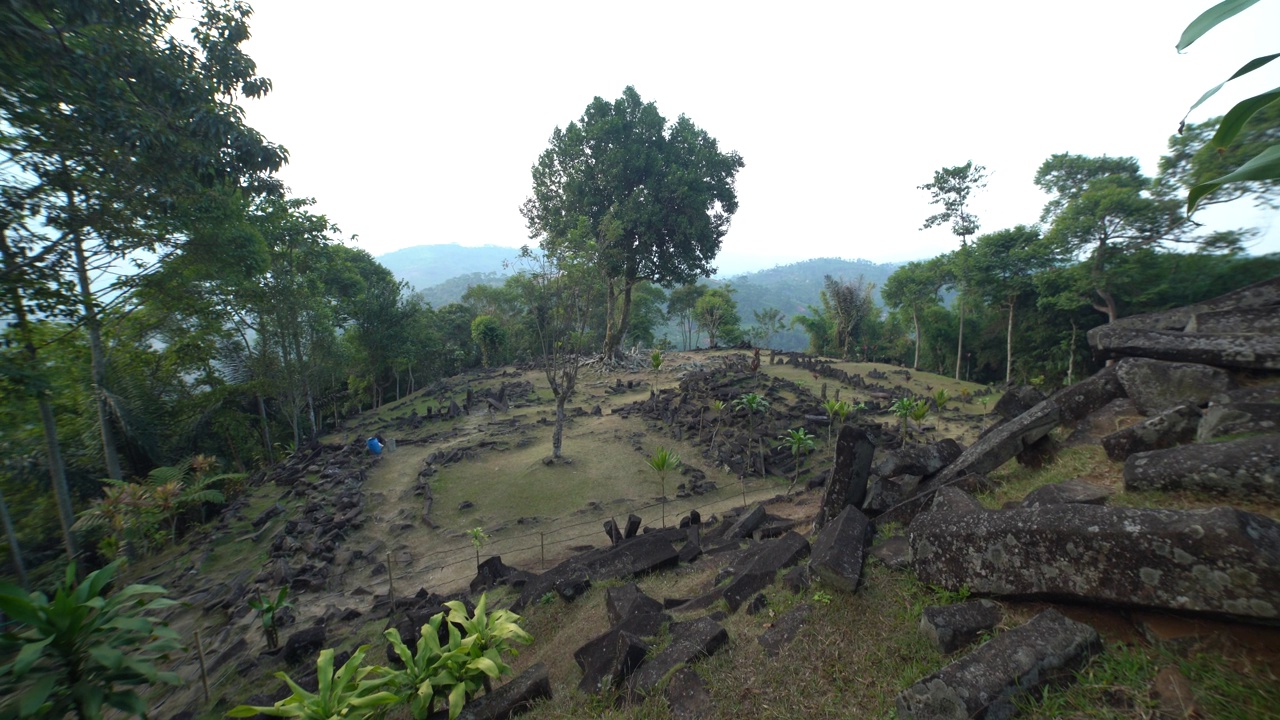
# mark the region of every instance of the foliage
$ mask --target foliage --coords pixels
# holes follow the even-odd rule
[[[117,562],[89,574],[82,582],[76,582],[76,565],[70,564],[52,599],[40,592],[27,593],[14,586],[0,583],[0,609],[12,622],[0,635],[0,653],[11,658],[0,669],[0,707],[10,717],[63,717],[70,712],[82,720],[102,718],[106,707],[141,718],[147,715],[146,705],[133,688],[158,683],[177,685],[181,682],[174,673],[157,671],[156,663],[182,647],[175,632],[145,614],[176,604],[162,596],[166,589],[152,585],[130,585],[108,596],[107,589],[119,570]]]
[[[796,465],[791,484],[787,491],[788,496],[796,484],[801,470],[801,457],[814,449],[814,438],[803,428],[791,429],[780,438],[793,455]]]
[[[659,372],[664,362],[661,350],[656,349],[651,352],[650,358],[651,366],[655,372]]]
[[[472,321],[471,328],[473,340],[480,349],[483,367],[492,367],[494,361],[498,358],[506,333],[496,318],[490,315],[479,315]]]
[[[258,612],[268,649],[275,649],[278,645],[278,622],[277,613],[287,607],[292,607],[292,603],[287,600],[288,592],[288,587],[281,587],[274,599],[267,598],[259,593],[257,597],[249,600],[248,604],[250,608]]]
[[[480,561],[480,550],[484,544],[491,536],[485,533],[483,527],[476,527],[466,531],[475,550],[477,570],[479,569]]]
[[[1272,143],[1227,174],[1200,182],[1189,190],[1187,202],[1188,215],[1194,211],[1202,198],[1212,193],[1224,184],[1280,180],[1280,143]],[[1274,110],[1280,102],[1280,89],[1275,89],[1239,102],[1222,118],[1209,145],[1216,151],[1225,151],[1241,132],[1254,114],[1269,107]],[[1222,22],[1254,4],[1258,0],[1223,0],[1201,14],[1185,29],[1177,46],[1180,53],[1204,34]],[[1279,53],[1252,59],[1226,80],[1208,91],[1188,110],[1188,114],[1214,94],[1228,82],[1251,72],[1280,57]]]
[[[930,193],[930,204],[941,205],[943,210],[927,218],[921,229],[928,229],[939,225],[950,224],[953,234],[962,239],[962,245],[968,236],[976,234],[980,226],[976,217],[966,209],[971,193],[985,187],[987,175],[985,167],[969,162],[961,166],[943,168],[935,172],[933,182],[919,186],[919,189],[926,190]]]
[[[940,388],[933,394],[932,399],[936,407],[941,411],[952,398],[945,388]]]
[[[316,663],[317,673],[317,691],[313,693],[304,689],[283,672],[278,672],[274,675],[285,682],[293,694],[271,706],[237,706],[227,713],[227,717],[252,717],[259,714],[275,717],[299,718],[303,720],[328,720],[341,717],[352,718],[369,717],[384,706],[399,702],[401,698],[382,688],[394,680],[378,666],[361,666],[369,646],[364,644],[358,648],[341,668],[334,670],[334,649],[325,649],[320,652]]]
[[[606,320],[604,354],[612,356],[627,333],[633,288],[643,279],[667,287],[686,285],[715,272],[712,264],[738,204],[733,180],[744,164],[736,152],[722,153],[714,139],[685,116],[670,125],[652,102],[644,103],[634,88],[628,86],[619,99],[611,103],[597,96],[577,121],[553,131],[549,146],[532,169],[533,193],[521,209],[533,238],[539,238],[543,252],[567,252],[593,267],[606,284]]]
[[[697,300],[694,306],[693,315],[698,327],[708,336],[708,348],[716,348],[718,339],[730,328],[736,328],[740,321],[735,303],[729,289],[712,288],[705,291]]]
[[[656,471],[660,477],[662,497],[662,523],[665,528],[665,508],[667,500],[665,485],[666,474],[676,469],[680,464],[680,456],[662,447],[658,447],[653,454],[646,460],[649,467]]]

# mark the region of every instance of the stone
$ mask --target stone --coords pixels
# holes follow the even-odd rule
[[[910,445],[894,451],[877,452],[877,459],[872,468],[872,474],[881,477],[892,477],[905,474],[909,475],[926,476],[935,474],[962,455],[964,448],[953,439],[947,438],[937,442],[923,445]]]
[[[1280,335],[1195,334],[1172,331],[1129,329],[1109,324],[1089,330],[1090,343],[1102,357],[1138,356],[1169,361],[1198,363],[1230,368],[1280,370]]]
[[[927,607],[922,611],[921,630],[932,645],[941,653],[949,654],[979,638],[982,634],[994,628],[1002,619],[1002,612],[997,604],[988,600],[976,600],[952,605]]]
[[[747,614],[753,616],[763,611],[769,607],[768,598],[762,593],[756,595],[748,605],[746,610]]]
[[[1196,432],[1196,440],[1202,442],[1227,435],[1262,432],[1273,433],[1280,432],[1280,402],[1239,402],[1227,404],[1212,403],[1202,414]]]
[[[836,518],[820,531],[814,543],[810,569],[826,583],[851,593],[856,591],[872,530],[869,520],[861,511],[848,505]]]
[[[836,443],[835,461],[815,524],[820,527],[839,514],[848,506],[861,507],[866,497],[867,484],[875,451],[875,447],[866,432],[854,426],[846,425],[840,429]]]
[[[572,602],[583,595],[591,586],[591,580],[588,574],[581,568],[573,568],[555,580],[551,588],[566,602]]]
[[[749,537],[765,518],[766,512],[762,505],[757,504],[745,513],[725,532],[725,538],[738,539]]]
[[[1201,406],[1206,404],[1214,395],[1225,392],[1233,386],[1230,376],[1225,370],[1201,364],[1168,362],[1141,357],[1122,359],[1116,366],[1117,377],[1126,393],[1134,402],[1139,411],[1145,415],[1161,414],[1179,405]]]
[[[888,510],[914,495],[924,477],[918,475],[899,475],[891,477],[875,477],[871,484],[863,509],[872,513],[880,513]]]
[[[617,625],[633,615],[645,613],[657,613],[663,610],[662,604],[641,591],[635,583],[628,583],[621,586],[607,588],[606,593],[606,611],[612,625]]]
[[[642,521],[640,517],[634,514],[630,514],[627,519],[623,535],[624,539],[629,539],[635,537],[641,525]]]
[[[1125,463],[1124,478],[1126,490],[1198,491],[1242,499],[1261,498],[1280,501],[1280,434],[1267,434],[1232,441],[1192,445],[1131,455]]]
[[[807,603],[801,603],[786,613],[768,628],[758,637],[758,641],[768,657],[776,657],[791,642],[804,626],[812,612],[812,606]]]
[[[1232,615],[1242,619],[1273,621],[1280,618],[1280,523],[1264,516],[1228,508],[1200,510],[1159,510],[1068,504],[1009,510],[921,513],[908,531],[916,576],[923,582],[956,591],[966,586],[976,594],[1076,601]]]
[[[496,586],[504,584],[516,571],[503,563],[500,556],[492,556],[484,561],[479,565],[476,577],[470,584],[469,589],[472,595],[477,595]]]
[[[993,407],[995,414],[1006,421],[1012,420],[1030,409],[1045,399],[1044,394],[1038,389],[1032,386],[1023,385],[1014,387],[1005,392]]]
[[[1061,423],[1073,425],[1115,400],[1125,397],[1125,391],[1118,379],[1115,366],[1108,366],[1082,381],[1061,389],[1049,398],[1051,402],[1059,407]]]
[[[591,658],[599,663],[583,668],[583,676],[579,684],[579,690],[587,694],[597,694],[624,687],[625,682],[644,660],[649,651],[649,646],[639,637],[622,629],[609,634],[609,644],[613,647],[606,646],[606,652],[600,653]]]
[[[709,618],[704,617],[689,622],[679,623],[671,628],[672,643],[655,657],[643,664],[631,677],[630,685],[633,695],[642,696],[651,694],[663,679],[680,666],[690,664],[702,658],[711,656],[728,642],[728,633],[720,624]]]
[[[611,544],[616,545],[622,541],[623,537],[616,524],[612,519],[604,521],[603,526],[606,533],[610,540]]]
[[[286,641],[283,652],[283,658],[288,665],[297,665],[308,660],[313,662],[318,653],[323,649],[327,637],[325,626],[317,625],[294,632]]]
[[[939,488],[966,484],[963,478],[970,475],[981,478],[1048,434],[1059,422],[1062,413],[1051,398],[1042,402],[1013,420],[1002,424],[970,446],[960,457],[936,475],[921,484],[912,498],[878,515],[878,522],[908,522],[930,502],[930,498]],[[977,480],[967,483],[971,488]]]
[[[459,715],[457,720],[504,720],[523,713],[539,700],[551,699],[552,694],[547,667],[542,663],[537,663],[524,671],[505,684],[472,700],[467,702]]]
[[[690,668],[682,668],[673,674],[665,690],[665,696],[671,711],[671,717],[675,720],[697,720],[714,715],[714,703],[700,676]]]
[[[904,569],[910,566],[910,546],[906,536],[893,536],[872,547],[870,555],[878,560],[891,569]]]
[[[807,568],[803,566],[798,565],[789,569],[783,576],[781,582],[784,589],[793,594],[802,594],[810,587],[811,583],[809,574]]]
[[[1123,461],[1135,453],[1168,448],[1191,442],[1195,439],[1199,425],[1200,411],[1192,405],[1179,405],[1141,422],[1103,437],[1101,443],[1109,458],[1114,461]]]
[[[789,532],[779,539],[759,542],[747,551],[733,569],[734,578],[721,592],[730,610],[736,612],[747,599],[772,584],[778,571],[793,566],[810,553],[810,546],[807,540],[795,532]]]
[[[967,720],[971,718],[1006,719],[1015,716],[1014,700],[1020,694],[1031,693],[1047,683],[1066,678],[1102,648],[1099,635],[1092,627],[1071,620],[1054,610],[1046,610],[1022,626],[1003,632],[974,651],[921,680],[900,694],[896,702],[898,717],[904,720]]]
[[[1076,479],[1042,486],[1028,493],[1019,504],[1023,507],[1034,507],[1042,505],[1081,504],[1102,505],[1113,494],[1110,489]]]

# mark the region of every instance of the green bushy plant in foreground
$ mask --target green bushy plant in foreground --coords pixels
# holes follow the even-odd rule
[[[227,714],[231,717],[249,717],[259,713],[275,717],[294,717],[309,720],[379,717],[394,706],[405,705],[414,719],[430,716],[438,699],[446,699],[451,720],[460,714],[466,702],[482,688],[489,691],[491,681],[513,672],[503,659],[504,654],[517,654],[514,643],[529,644],[533,638],[519,626],[520,616],[505,610],[487,611],[487,597],[483,594],[471,614],[460,601],[447,602],[449,613],[438,613],[422,626],[415,649],[407,647],[395,627],[383,633],[404,666],[398,670],[376,665],[361,666],[369,646],[360,647],[340,670],[333,671],[333,649],[323,650],[317,662],[319,685],[318,693],[306,692],[282,672],[276,674],[292,691],[291,696],[268,707],[240,705]],[[447,643],[440,644],[440,628],[447,628]]]
[[[70,714],[81,720],[100,719],[107,708],[145,718],[148,708],[133,688],[143,685],[181,684],[177,674],[157,670],[156,663],[183,647],[174,631],[145,614],[176,604],[163,596],[166,590],[158,585],[130,585],[108,596],[107,589],[119,570],[119,561],[90,574],[81,582],[77,582],[75,564],[70,564],[52,599],[40,592],[27,593],[15,586],[0,582],[0,609],[12,622],[0,635],[0,715],[7,717],[63,717]]]

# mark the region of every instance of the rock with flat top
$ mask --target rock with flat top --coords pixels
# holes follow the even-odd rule
[[[1155,490],[1172,491],[1187,490],[1243,499],[1265,498],[1273,501],[1280,500],[1280,434],[1267,434],[1231,441],[1191,445],[1136,454],[1127,459],[1124,470],[1125,490]]]

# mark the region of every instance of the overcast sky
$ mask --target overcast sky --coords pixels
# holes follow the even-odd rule
[[[1137,157],[1149,175],[1190,103],[1253,57],[1274,52],[1280,0],[1267,0],[1218,27],[1181,56],[1173,49],[1184,27],[1215,0],[936,1],[883,3],[605,2],[339,2],[327,0],[256,0],[249,51],[275,86],[268,98],[245,103],[249,123],[292,154],[282,176],[295,195],[316,197],[319,209],[374,256],[421,243],[518,246],[530,242],[518,207],[531,192],[530,170],[554,129],[578,118],[595,95],[613,101],[629,83],[671,121],[683,113],[746,161],[737,183],[740,205],[718,261],[723,274],[826,256],[886,262],[926,258],[953,249],[957,239],[945,228],[918,230],[934,209],[921,189],[936,169],[975,160],[992,174],[972,205],[984,232],[1036,221],[1046,197],[1032,182],[1037,167],[1054,152]],[[1275,214],[1242,207],[1196,216],[1216,228],[1251,226],[1269,230],[1252,252],[1280,252],[1280,227]],[[1190,118],[1196,120],[1222,114],[1237,100],[1276,87],[1278,72],[1268,68],[1224,89]]]

